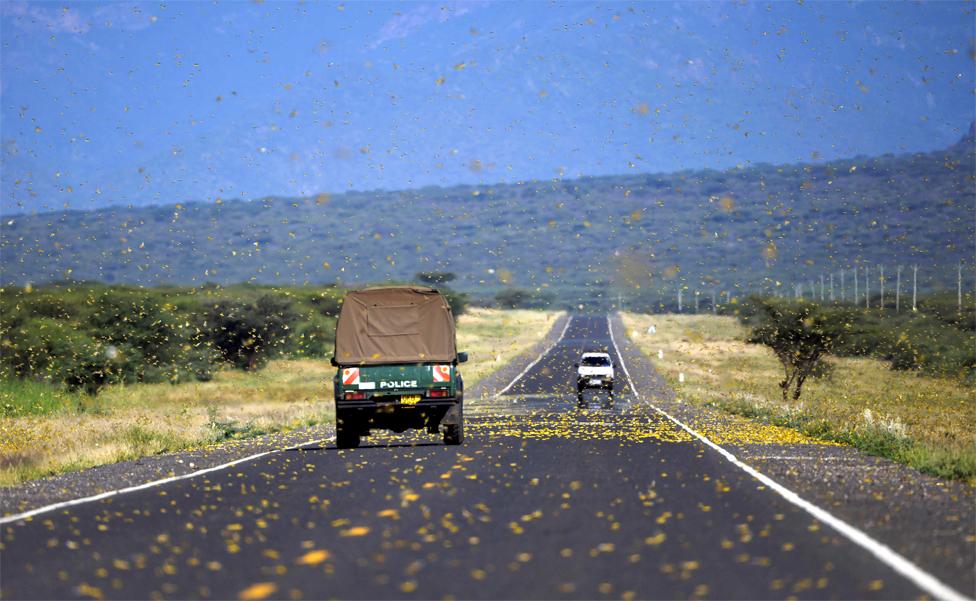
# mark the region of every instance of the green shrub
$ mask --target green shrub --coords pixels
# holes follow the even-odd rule
[[[126,373],[126,381],[137,381],[154,382],[172,379],[171,373],[184,361],[184,346],[188,342],[190,333],[180,327],[180,318],[172,312],[174,308],[156,295],[141,292],[124,294],[108,293],[97,298],[89,318],[91,329],[100,340],[117,348],[123,356],[132,357],[131,370]]]
[[[253,285],[143,288],[92,283],[65,282],[32,289],[3,289],[0,298],[0,379],[29,379],[94,393],[107,384],[116,383],[205,381],[212,378],[215,367],[225,360],[244,369],[257,369],[269,358],[283,354],[316,358],[330,354],[334,336],[334,323],[345,291],[335,287],[274,287]],[[456,312],[464,312],[465,296],[458,294],[452,297]]]
[[[511,309],[522,308],[541,308],[548,307],[555,299],[554,295],[550,293],[540,293],[533,291],[514,287],[502,290],[495,295],[495,301],[497,306],[501,308]]]
[[[768,302],[761,307],[763,322],[753,330],[749,342],[764,344],[771,348],[784,367],[784,379],[780,383],[784,401],[791,397],[798,401],[806,378],[825,374],[828,366],[823,360],[843,330],[838,328],[838,316],[827,314],[814,304],[800,301],[796,303]]]
[[[307,357],[324,357],[331,354],[333,349],[335,328],[335,320],[326,318],[314,314],[295,327],[286,350],[288,354]]]
[[[445,297],[452,310],[452,313],[455,319],[459,317],[466,312],[469,300],[468,295],[445,286],[441,285],[438,289]]]
[[[224,359],[241,369],[252,370],[259,368],[270,358],[279,353],[284,346],[291,327],[297,319],[290,300],[281,295],[265,294],[252,303],[236,301],[219,301],[212,306],[206,318],[206,336]]]
[[[831,353],[840,356],[860,356],[880,358],[889,361],[892,369],[915,370],[928,375],[958,378],[972,382],[976,379],[976,308],[964,306],[959,313],[955,295],[931,295],[920,298],[916,313],[906,309],[896,313],[892,307],[867,309],[847,303],[817,303],[802,301],[820,308],[833,329],[844,334],[834,339]],[[793,299],[756,297],[751,296],[736,304],[723,307],[723,313],[737,316],[744,324],[754,328],[762,324],[767,318],[765,306],[788,306],[797,302]]]

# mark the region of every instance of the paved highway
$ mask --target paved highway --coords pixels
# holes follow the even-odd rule
[[[917,598],[925,592],[870,553],[773,491],[653,410],[648,403],[667,392],[663,389],[633,390],[621,383],[612,408],[602,408],[600,392],[585,411],[576,408],[573,365],[583,350],[608,349],[620,365],[605,317],[575,316],[558,342],[499,397],[468,404],[467,440],[462,447],[444,447],[433,437],[373,436],[363,448],[341,452],[325,444],[272,454],[211,473],[48,513],[1,527],[0,592],[4,598],[590,598]]]

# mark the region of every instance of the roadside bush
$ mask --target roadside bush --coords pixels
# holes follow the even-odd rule
[[[124,377],[113,360],[105,355],[100,345],[96,343],[82,345],[73,354],[60,358],[61,367],[59,378],[71,391],[82,391],[89,395],[95,395],[103,387],[108,384],[121,382]]]
[[[222,357],[236,367],[245,370],[257,369],[281,351],[285,345],[291,327],[297,318],[290,301],[281,295],[265,294],[252,303],[236,301],[221,301],[212,305],[205,322],[205,335]]]
[[[0,297],[0,378],[40,381],[95,393],[106,384],[117,383],[205,381],[212,379],[215,368],[225,360],[242,369],[257,369],[269,358],[283,354],[308,357],[325,356],[331,352],[335,321],[344,291],[335,287],[275,287],[254,285],[144,288],[73,282],[64,282],[35,288],[4,288]],[[464,297],[458,294],[458,303],[463,313]]]
[[[899,338],[895,343],[889,355],[891,363],[891,368],[899,370],[916,370],[921,368],[922,364],[922,358],[917,350],[907,338]]]
[[[966,307],[959,313],[955,298],[944,295],[932,295],[920,298],[917,313],[906,310],[896,313],[892,307],[867,309],[847,303],[822,303],[804,302],[819,309],[834,329],[840,328],[844,334],[834,339],[831,353],[838,356],[857,356],[874,357],[888,361],[893,369],[918,371],[927,375],[956,378],[976,384],[976,329],[976,308]],[[773,305],[785,307],[798,302],[792,299],[755,297],[751,296],[732,306],[723,307],[723,313],[734,315],[745,325],[756,328],[767,320],[766,307]]]
[[[4,363],[11,366],[11,371],[20,378],[29,376],[51,382],[65,384],[69,390],[82,390],[88,394],[96,394],[100,388],[109,383],[123,380],[127,365],[108,347],[88,334],[61,321],[48,318],[36,318],[22,323],[16,331],[17,335],[10,339],[9,353],[4,353]]]
[[[179,381],[188,377],[186,350],[193,335],[188,329],[180,326],[184,320],[174,313],[175,307],[155,295],[140,292],[124,294],[104,294],[97,298],[89,318],[90,330],[102,341],[118,349],[120,355],[127,358],[126,365],[125,382],[144,382]]]
[[[762,323],[752,331],[749,342],[762,344],[771,348],[784,367],[784,379],[779,383],[785,402],[792,396],[793,401],[800,399],[803,384],[807,378],[825,375],[828,365],[822,360],[829,353],[840,333],[837,327],[837,316],[827,314],[811,303],[781,303],[769,302],[761,307],[763,318]]]
[[[469,302],[468,294],[456,291],[443,285],[437,288],[444,296],[451,307],[453,316],[457,319],[466,312]]]
[[[2,307],[4,318],[0,330],[0,378],[27,378],[63,385],[69,389],[95,394],[106,384],[167,381],[174,382],[209,373],[214,353],[187,353],[193,337],[192,329],[184,327],[187,317],[174,314],[159,291],[144,291],[123,287],[64,285],[47,287],[36,291],[16,290],[4,295]]]
[[[286,350],[287,354],[308,357],[324,357],[331,354],[333,349],[335,328],[335,320],[314,315],[296,326],[291,334]]]
[[[498,292],[495,296],[495,301],[500,308],[504,308],[511,309],[523,307],[528,303],[531,297],[531,292],[526,290],[514,288],[510,288]]]
[[[326,317],[330,317],[334,318],[338,317],[342,301],[342,292],[332,289],[311,296],[308,301],[318,314]]]
[[[186,356],[185,370],[187,374],[197,381],[205,382],[213,380],[214,368],[219,363],[220,356],[218,352],[208,344],[195,344],[187,351]]]
[[[501,308],[511,309],[522,308],[544,308],[549,306],[554,300],[554,295],[550,293],[540,293],[530,290],[518,288],[508,288],[498,292],[495,296],[495,301],[497,306]]]

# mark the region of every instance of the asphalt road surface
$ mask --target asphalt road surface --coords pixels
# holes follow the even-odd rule
[[[663,391],[642,390],[639,398],[621,381],[612,407],[604,407],[605,393],[587,392],[588,408],[577,409],[572,366],[583,350],[607,349],[616,357],[605,316],[575,316],[560,341],[500,397],[467,405],[467,440],[462,447],[445,447],[433,435],[390,435],[372,436],[361,449],[339,451],[327,444],[277,453],[212,473],[53,512],[1,527],[0,594],[3,598],[515,598],[918,598],[924,592],[873,556],[779,496],[650,409],[645,403]]]

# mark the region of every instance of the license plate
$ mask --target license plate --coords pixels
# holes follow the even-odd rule
[[[600,379],[591,379],[590,382],[591,385],[602,385],[602,380]]]
[[[400,399],[401,404],[408,405],[414,405],[420,402],[422,397],[419,395],[410,395],[408,396],[401,396]]]

